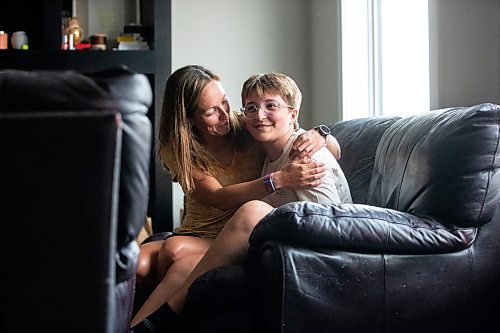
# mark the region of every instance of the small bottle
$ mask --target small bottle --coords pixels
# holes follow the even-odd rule
[[[0,31],[0,50],[7,49],[8,49],[8,34],[6,32],[2,31]]]
[[[74,36],[73,34],[69,34],[68,36],[69,38],[68,45],[68,49],[71,50],[75,50],[74,40]]]
[[[63,36],[61,48],[63,50],[68,50],[69,45],[68,36],[69,35],[64,34]]]

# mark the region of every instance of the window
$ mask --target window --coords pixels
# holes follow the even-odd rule
[[[343,120],[369,116],[405,116],[430,110],[429,82],[428,0],[341,0],[342,28],[342,78]]]

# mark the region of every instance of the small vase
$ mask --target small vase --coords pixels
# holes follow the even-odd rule
[[[83,30],[80,26],[79,19],[75,17],[73,17],[69,19],[68,23],[68,27],[66,31],[66,35],[68,35],[68,39],[70,38],[69,36],[73,35],[72,40],[73,38],[73,45],[76,46],[80,44],[83,38]]]
[[[12,47],[15,49],[27,49],[28,43],[28,39],[27,35],[25,31],[17,31],[12,34],[11,41]]]

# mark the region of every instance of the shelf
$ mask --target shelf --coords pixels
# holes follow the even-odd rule
[[[61,51],[57,50],[53,51],[45,51],[35,50],[31,51],[15,50],[8,50],[6,51],[0,51],[0,69],[5,69],[12,68],[28,70],[38,69],[53,70],[75,70],[83,72],[93,72],[110,68],[115,66],[126,65],[135,71],[146,74],[155,74],[155,51],[151,50],[147,51]]]
[[[151,49],[144,51],[113,51],[109,48],[105,51],[64,51],[60,49],[62,37],[61,32],[62,11],[72,7],[78,1],[64,0],[43,0],[39,1],[17,0],[9,2],[8,10],[0,9],[0,29],[10,33],[20,30],[26,31],[29,39],[29,50],[0,50],[0,71],[4,69],[37,70],[72,70],[84,73],[92,73],[118,66],[125,65],[137,73],[142,73],[147,75],[152,87],[154,99],[153,104],[148,115],[152,122],[154,133],[154,138],[158,137],[159,126],[164,89],[167,78],[171,72],[171,0],[140,0],[140,7],[141,22],[145,29],[145,37]],[[154,150],[154,141],[152,147],[152,158],[150,168],[150,187],[148,213],[153,219],[153,227],[155,231],[171,231],[173,227],[172,222],[172,204],[171,179]],[[113,0],[128,6],[136,2],[132,0]],[[80,11],[80,16],[86,11]],[[97,16],[94,11],[92,15]]]

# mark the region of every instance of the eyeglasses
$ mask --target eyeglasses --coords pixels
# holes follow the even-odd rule
[[[271,116],[277,111],[280,109],[284,108],[288,108],[293,109],[293,107],[285,104],[281,104],[277,102],[273,101],[270,101],[263,104],[265,105],[249,104],[244,107],[240,108],[246,118],[252,119],[257,117],[258,111],[260,109],[262,109],[266,117]]]

